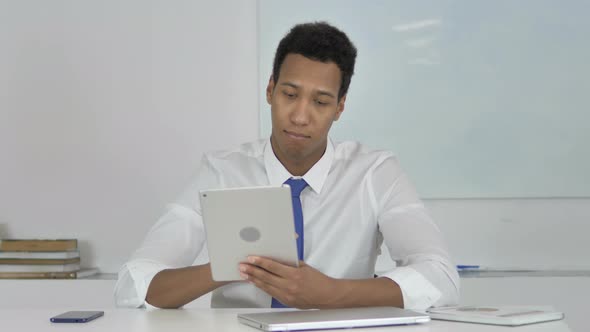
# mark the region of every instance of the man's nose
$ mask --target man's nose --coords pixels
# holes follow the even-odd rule
[[[290,119],[294,124],[299,125],[305,125],[309,124],[310,118],[310,102],[304,99],[300,99],[295,106],[295,107],[291,113]]]

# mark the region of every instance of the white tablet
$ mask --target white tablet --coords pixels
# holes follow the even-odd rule
[[[563,319],[565,315],[561,312],[540,309],[536,307],[524,306],[463,306],[461,307],[442,307],[429,309],[428,312],[432,319],[496,325],[517,326]]]
[[[200,191],[200,199],[213,280],[218,281],[241,280],[238,268],[239,263],[246,261],[247,256],[252,255],[267,257],[292,266],[298,266],[297,246],[290,187],[286,185],[278,187],[256,187],[206,190]]]

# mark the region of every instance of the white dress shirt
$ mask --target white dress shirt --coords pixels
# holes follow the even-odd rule
[[[300,193],[304,220],[304,262],[332,278],[361,279],[374,278],[376,261],[383,239],[397,267],[380,275],[392,279],[400,286],[405,308],[424,309],[432,306],[451,305],[458,303],[459,277],[449,255],[440,230],[430,217],[396,158],[390,152],[371,150],[356,142],[334,143],[329,139],[326,150],[320,160],[302,177],[309,185]],[[198,191],[204,189],[272,185],[280,185],[292,176],[274,155],[269,139],[243,144],[234,150],[204,154],[200,170],[195,180],[178,200],[167,207],[167,211],[152,228],[141,246],[121,269],[115,291],[117,306],[139,307],[144,305],[148,287],[153,277],[161,270],[192,265],[206,243]],[[236,282],[213,290],[211,304],[212,308],[229,307],[271,307],[271,296],[247,282]]]

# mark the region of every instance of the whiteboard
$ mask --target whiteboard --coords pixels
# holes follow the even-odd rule
[[[345,31],[358,48],[359,54],[344,114],[333,127],[331,135],[336,140],[358,140],[372,147],[393,150],[424,198],[590,197],[590,64],[589,21],[590,2],[581,0],[564,2],[543,0],[508,1],[437,1],[274,1],[260,0],[259,5],[259,89],[263,92],[271,73],[273,56],[279,40],[294,24],[318,20],[328,21]],[[263,138],[270,135],[270,108],[260,93],[260,133]]]

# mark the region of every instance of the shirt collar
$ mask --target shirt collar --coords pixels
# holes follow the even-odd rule
[[[328,138],[326,149],[323,155],[320,159],[307,173],[300,177],[306,181],[312,190],[318,194],[320,194],[332,164],[334,157],[334,149],[333,144],[330,138]],[[264,148],[264,161],[267,174],[270,185],[276,186],[281,185],[290,178],[293,177],[277,158],[273,151],[269,137]]]

